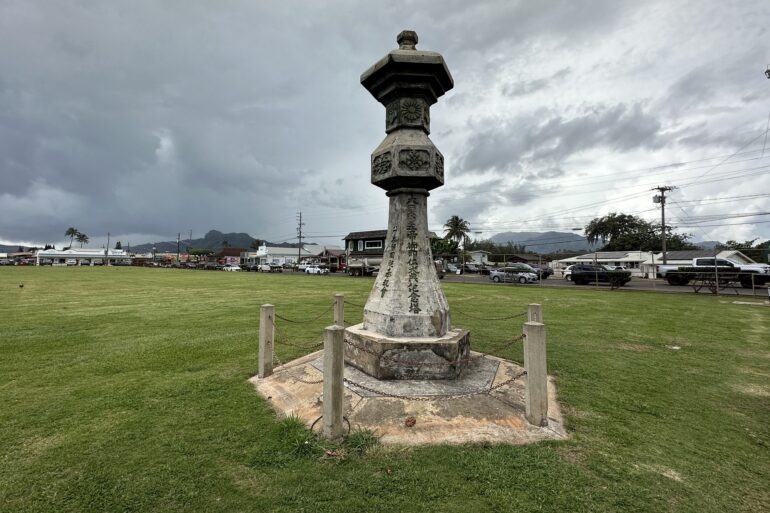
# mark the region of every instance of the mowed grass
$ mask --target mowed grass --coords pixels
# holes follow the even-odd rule
[[[521,331],[521,320],[481,321],[525,310],[527,302],[542,302],[547,329],[549,370],[556,378],[571,440],[526,446],[469,445],[415,448],[372,446],[365,432],[338,446],[314,439],[294,421],[279,420],[246,380],[256,373],[259,304],[272,302],[280,315],[297,320],[315,317],[330,308],[334,293],[342,292],[351,303],[364,304],[372,279],[128,268],[48,268],[0,268],[0,512],[206,511],[357,512],[615,511],[678,512],[767,511],[770,506],[770,308],[731,304],[734,298],[450,283],[443,284],[453,310],[454,323],[471,329],[474,349],[492,348]],[[331,323],[330,311],[314,324],[278,323],[279,332],[289,340],[303,344],[320,340],[323,327]],[[285,361],[301,355],[300,349],[278,346],[278,357]],[[361,308],[347,306],[346,321],[360,322]],[[520,346],[501,355],[521,362]],[[325,457],[325,450],[334,448],[344,457]]]

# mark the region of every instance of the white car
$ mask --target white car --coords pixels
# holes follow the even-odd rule
[[[241,271],[241,267],[239,265],[235,264],[227,264],[222,267],[223,272],[224,271],[236,272]]]
[[[566,280],[571,281],[571,275],[572,269],[575,265],[571,265],[567,267],[562,271],[563,278]]]
[[[305,273],[308,274],[328,274],[329,270],[325,268],[317,266],[313,265],[315,266],[309,266],[305,268]]]

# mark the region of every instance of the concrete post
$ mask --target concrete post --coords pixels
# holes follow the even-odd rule
[[[546,342],[544,324],[537,322],[527,322],[524,326],[524,362],[527,375],[527,382],[525,398],[526,408],[526,419],[535,426],[546,426],[548,422],[547,412],[548,408],[547,387]]]
[[[334,320],[334,325],[344,327],[344,294],[339,294],[335,294]]]
[[[259,349],[258,378],[264,378],[270,376],[273,371],[274,332],[274,305],[268,304],[261,305],[260,314],[259,341]]]
[[[542,310],[542,306],[539,304],[528,304],[528,322],[543,323]]]
[[[332,440],[340,438],[343,434],[343,374],[344,364],[343,360],[344,326],[330,326],[325,329],[323,372],[322,435]]]

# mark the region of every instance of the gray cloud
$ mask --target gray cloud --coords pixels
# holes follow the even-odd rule
[[[660,148],[663,143],[659,135],[661,124],[654,116],[644,111],[640,103],[630,106],[620,104],[612,106],[594,106],[585,110],[582,114],[569,118],[558,115],[542,120],[536,115],[521,116],[506,122],[502,126],[494,120],[485,120],[479,124],[487,128],[478,131],[469,140],[464,159],[460,163],[460,173],[490,171],[508,173],[525,163],[540,165],[557,166],[571,156],[596,148],[625,152],[645,148],[651,149]]]
[[[457,85],[434,109],[432,137],[447,157],[447,186],[433,196],[431,214],[443,218],[462,211],[471,219],[501,211],[515,219],[520,206],[548,210],[548,204],[570,202],[570,198],[539,199],[537,192],[565,175],[586,174],[626,154],[661,163],[711,153],[713,143],[729,148],[740,143],[728,136],[756,129],[766,118],[753,112],[768,88],[763,72],[768,8],[757,4],[693,9],[693,5],[609,1],[539,3],[506,1],[392,2],[374,7],[343,0],[327,3],[276,3],[233,1],[219,7],[203,1],[65,2],[32,0],[0,3],[0,241],[62,241],[65,228],[75,226],[95,239],[108,231],[121,237],[170,238],[180,231],[246,231],[259,238],[293,233],[295,211],[306,210],[314,231],[339,233],[384,226],[383,193],[369,184],[369,154],[383,137],[383,110],[357,82],[361,72],[395,46],[395,34],[407,27],[420,32],[420,47],[443,52]],[[654,16],[664,7],[689,16]],[[706,31],[694,29],[705,20],[721,20]],[[666,155],[673,145],[690,153]],[[700,46],[719,45],[705,56]]]
[[[558,71],[549,77],[526,81],[519,81],[513,84],[505,84],[502,88],[502,94],[509,96],[524,96],[546,89],[555,83],[557,84],[565,78],[570,72],[570,68],[563,68]]]

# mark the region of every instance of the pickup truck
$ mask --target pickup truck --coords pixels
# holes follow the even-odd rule
[[[694,258],[691,266],[665,265],[656,265],[656,272],[658,276],[664,278],[671,285],[686,285],[698,275],[713,269],[715,272],[731,271],[730,275],[736,275],[742,287],[747,288],[752,288],[752,284],[757,285],[763,285],[770,282],[770,265],[762,264],[743,264],[730,259],[710,257],[712,258]]]

